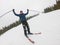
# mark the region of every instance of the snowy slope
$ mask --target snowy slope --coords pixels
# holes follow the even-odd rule
[[[60,10],[58,10],[48,13],[45,14],[44,12],[42,15],[42,13],[38,16],[29,20],[28,21],[31,31],[32,32],[42,32],[42,34],[40,35],[33,35],[29,36],[31,39],[35,41],[35,44],[33,45],[60,45]],[[0,45],[32,45],[34,44],[30,43],[24,35],[24,34],[23,30],[22,25],[20,25],[8,31],[4,34],[1,36],[0,37]]]

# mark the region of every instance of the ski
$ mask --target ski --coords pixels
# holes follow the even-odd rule
[[[33,35],[43,34],[40,32],[36,33],[33,33]]]
[[[27,38],[33,45],[35,42],[29,38]]]
[[[33,44],[36,43],[28,37],[27,39]],[[38,33],[33,33],[28,35],[37,35],[42,33],[40,32]]]
[[[29,35],[38,35],[42,33],[40,32],[36,33],[28,34]]]

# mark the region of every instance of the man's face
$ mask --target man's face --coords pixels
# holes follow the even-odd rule
[[[20,11],[20,14],[23,14],[23,11]]]

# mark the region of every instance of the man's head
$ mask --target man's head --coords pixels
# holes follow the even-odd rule
[[[21,9],[20,14],[23,14],[23,11]]]

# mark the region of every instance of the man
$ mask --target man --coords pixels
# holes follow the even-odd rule
[[[20,11],[20,14],[16,14],[15,11],[15,9],[13,9],[13,13],[20,18],[20,20],[23,26],[25,36],[28,37],[27,34],[28,31],[28,34],[32,34],[30,31],[30,29],[25,16],[29,13],[29,9],[27,9],[27,13],[23,13],[23,11]]]

